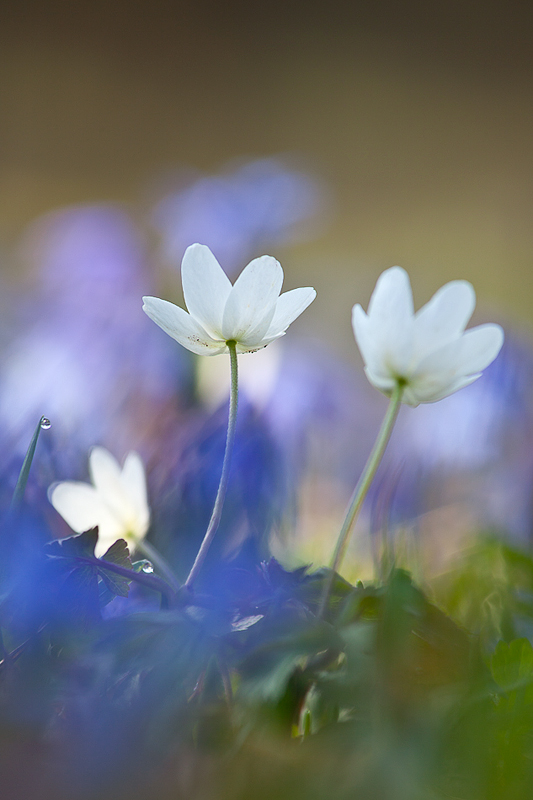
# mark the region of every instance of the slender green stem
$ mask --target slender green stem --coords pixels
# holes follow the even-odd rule
[[[37,443],[41,429],[47,429],[51,426],[49,420],[43,416],[40,418],[31,440],[30,444],[26,453],[12,498],[10,508],[13,512],[20,507],[25,491]]]
[[[230,353],[231,371],[231,382],[228,427],[225,450],[221,477],[210,521],[205,535],[193,565],[185,583],[186,588],[191,588],[201,568],[218,528],[221,516],[227,488],[232,454],[235,437],[235,433],[238,399],[238,368],[236,346],[236,341],[227,341],[227,345]]]
[[[219,669],[226,699],[228,706],[232,707],[233,701],[233,693],[230,673],[227,665],[223,658],[219,654],[217,657],[217,662]]]
[[[179,588],[179,584],[174,574],[164,558],[155,547],[145,540],[143,539],[135,539],[135,549],[139,551],[151,561],[151,562],[176,592]]]
[[[335,574],[339,569],[345,554],[351,530],[371,484],[390,438],[400,407],[404,387],[404,383],[398,382],[390,401],[388,408],[372,450],[350,500],[346,516],[339,535],[331,564],[331,569],[318,612],[319,617],[323,616],[333,584]]]
[[[176,592],[164,581],[158,576],[135,571],[112,562],[108,562],[103,558],[76,556],[75,562],[81,564],[86,564],[92,567],[106,570],[138,583],[163,595],[169,600],[169,604],[172,605],[176,597]],[[69,557],[63,556],[53,556],[57,559],[68,560],[73,560]]]

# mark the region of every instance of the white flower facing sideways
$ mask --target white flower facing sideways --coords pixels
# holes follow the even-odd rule
[[[373,292],[367,314],[358,303],[352,309],[352,323],[355,337],[365,364],[365,371],[370,382],[391,399],[379,432],[362,474],[352,494],[331,562],[331,572],[325,586],[318,613],[321,618],[326,609],[335,574],[339,570],[353,526],[389,441],[401,402],[414,406],[438,401],[475,381],[498,354],[503,343],[503,331],[499,325],[491,324],[482,325],[464,332],[475,306],[475,294],[472,285],[465,281],[453,281],[442,287],[415,315],[409,278],[405,270],[397,266],[382,273]]]
[[[229,352],[227,341],[235,341],[237,353],[254,352],[284,335],[289,325],[306,309],[316,296],[314,288],[299,288],[280,294],[283,281],[283,270],[278,260],[266,255],[252,260],[244,269],[233,286],[208,246],[193,243],[185,252],[182,263],[182,281],[184,297],[188,312],[172,303],[155,297],[143,297],[143,311],[169,335],[195,354],[211,356]]]
[[[414,314],[412,294],[408,274],[397,265],[382,273],[372,295],[366,314],[359,304],[354,306],[352,314],[353,331],[365,365],[365,371],[370,382],[389,397],[400,382],[403,386],[401,401],[412,406],[437,401],[472,383],[497,356],[503,343],[504,336],[502,328],[495,324],[486,324],[464,331],[475,307],[475,291],[468,281],[453,281],[440,288],[429,302]]]
[[[153,297],[143,297],[145,313],[169,335],[194,354],[212,356],[224,353],[230,353],[231,385],[227,437],[221,476],[212,514],[203,540],[184,586],[191,590],[219,525],[229,478],[229,470],[234,442],[238,397],[238,354],[255,352],[284,335],[288,327],[314,300],[316,293],[312,287],[298,288],[280,295],[283,281],[283,270],[278,260],[266,255],[252,260],[244,269],[233,285],[208,247],[200,244],[194,244],[187,248],[182,261],[182,281],[184,298],[188,311],[167,301]]]
[[[129,452],[122,467],[112,455],[103,447],[94,447],[89,454],[89,471],[92,484],[75,481],[58,482],[49,488],[48,497],[53,506],[75,532],[80,533],[97,526],[100,532],[94,555],[101,557],[116,540],[124,538],[132,550],[146,536],[150,521],[150,510],[148,504],[144,467],[140,457],[136,452]]]

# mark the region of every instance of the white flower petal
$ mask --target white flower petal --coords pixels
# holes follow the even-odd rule
[[[106,492],[108,485],[120,487],[121,471],[121,466],[108,450],[100,446],[96,446],[91,449],[89,456],[89,472],[94,485],[99,490]]]
[[[123,538],[132,546],[147,533],[150,514],[147,500],[144,470],[141,459],[136,452],[129,453],[122,469],[115,458],[103,447],[96,447],[91,450],[89,457],[89,470],[93,485],[79,482],[64,482],[51,486],[48,494],[51,503],[75,531],[82,532],[98,525],[99,537],[95,552],[100,557],[118,538]]]
[[[444,373],[428,373],[405,387],[402,397],[402,402],[414,407],[422,403],[433,403],[450,395],[478,379],[482,373],[460,377],[455,379],[448,374]]]
[[[365,365],[372,372],[382,370],[382,350],[380,338],[376,333],[373,337],[370,321],[367,315],[358,303],[352,310],[352,325],[355,338]]]
[[[433,403],[442,399],[469,385],[481,377],[483,373],[479,373],[461,378],[452,383],[448,383],[441,391],[428,395],[424,402]]]
[[[402,395],[401,402],[412,407],[416,407],[422,402],[427,402],[420,398],[418,393],[414,387],[409,386],[405,386]],[[384,392],[390,396],[393,392]]]
[[[270,256],[263,256],[250,262],[235,282],[227,301],[223,316],[222,329],[223,338],[227,341],[233,339],[237,341],[242,340],[248,332],[257,327],[271,312],[279,296],[283,280],[283,271],[278,261]]]
[[[373,326],[379,327],[383,332],[395,335],[407,321],[413,317],[413,299],[408,275],[402,267],[395,266],[383,272],[379,277],[368,307],[368,316],[372,321]]]
[[[52,505],[74,531],[80,533],[99,525],[99,535],[108,536],[115,536],[115,540],[122,535],[122,526],[120,522],[100,496],[94,487],[82,482],[67,481],[52,485],[49,490],[49,498]]]
[[[188,349],[199,355],[215,355],[229,352],[226,342],[234,339],[238,353],[256,351],[283,335],[289,324],[308,306],[317,293],[311,288],[295,290],[294,294],[290,293],[277,305],[283,280],[283,271],[278,261],[270,256],[263,256],[250,262],[232,287],[210,250],[204,246],[197,244],[188,248],[184,257],[182,271],[184,294],[189,313],[174,305],[155,297],[145,297],[143,308],[146,314],[168,334]]]
[[[135,532],[138,537],[144,536],[148,529],[150,520],[150,511],[148,503],[146,480],[143,462],[137,452],[130,452],[125,459],[121,477],[121,482],[124,490],[134,509],[137,523]]]
[[[460,352],[462,363],[462,369],[463,373],[470,374],[482,371],[495,359],[500,351],[504,341],[504,332],[500,325],[494,324],[484,324],[468,330],[461,338],[460,343]]]
[[[267,337],[275,336],[285,332],[289,326],[313,301],[316,296],[316,292],[314,288],[308,287],[302,287],[284,293],[280,295],[276,303],[275,310],[272,320],[266,334]]]
[[[121,466],[108,450],[102,447],[93,447],[89,455],[89,471],[91,479],[99,498],[106,506],[120,525],[123,531],[135,533],[137,526],[137,521],[134,506],[123,484]]]
[[[258,344],[253,345],[249,345],[242,343],[237,342],[236,352],[240,354],[247,353],[253,353],[264,348],[269,344],[285,335],[285,331],[275,336],[262,338]]]
[[[220,337],[224,309],[232,288],[231,282],[209,248],[205,245],[193,244],[187,248],[182,261],[182,282],[185,303],[190,314],[206,331],[210,336],[216,339]]]
[[[452,281],[439,289],[428,303],[416,313],[414,326],[416,342],[415,348],[420,359],[433,350],[459,337],[463,332],[474,310],[476,301],[474,289],[468,281]]]
[[[476,380],[497,355],[503,342],[503,332],[499,325],[486,325],[463,332],[475,306],[475,294],[472,286],[466,281],[453,281],[441,288],[417,314],[413,315],[412,298],[407,272],[396,266],[380,275],[370,302],[367,315],[359,305],[353,307],[352,320],[354,334],[363,358],[367,375],[371,383],[389,396],[401,378],[406,382],[401,402],[415,406],[421,403],[435,402]]]
[[[213,340],[209,335],[191,315],[173,303],[154,297],[143,297],[143,311],[170,336],[192,352],[199,355],[215,355],[227,351],[225,342]]]
[[[256,347],[260,345],[270,326],[270,324],[275,312],[275,306],[272,306],[268,313],[261,319],[259,323],[247,331],[239,340],[239,344],[249,347]]]
[[[410,333],[411,325],[408,321],[396,336],[391,336],[377,326],[373,322],[365,313],[359,304],[352,309],[352,328],[365,365],[371,375],[379,376],[383,379],[394,376],[394,380],[409,371],[412,350]]]
[[[366,351],[373,372],[378,371],[395,375],[396,377],[408,375],[417,361],[414,346],[413,328],[414,323],[412,295],[408,275],[401,267],[394,267],[382,273],[379,278],[369,304],[366,326]]]
[[[397,383],[396,378],[389,375],[384,375],[379,373],[373,372],[370,368],[365,366],[365,373],[370,383],[378,389],[387,395],[391,395]]]
[[[494,360],[499,352],[503,343],[504,336],[502,328],[498,325],[492,324],[486,324],[474,328],[467,331],[457,340],[448,344],[429,354],[419,365],[413,377],[413,382],[426,374],[434,374],[440,376],[442,380],[454,381],[464,376],[468,376],[480,372]]]

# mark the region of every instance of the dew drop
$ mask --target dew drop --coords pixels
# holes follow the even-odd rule
[[[150,561],[146,560],[143,565],[142,568],[142,572],[146,573],[147,574],[152,574],[154,571],[153,565]]]
[[[40,425],[41,429],[46,430],[50,429],[51,427],[51,423],[49,419],[43,416],[40,421]]]

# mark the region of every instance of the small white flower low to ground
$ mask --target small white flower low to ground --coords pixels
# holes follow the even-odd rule
[[[502,328],[495,324],[486,324],[464,331],[475,307],[475,291],[468,281],[452,281],[441,288],[426,305],[414,314],[412,293],[408,275],[402,268],[395,266],[382,273],[372,295],[366,314],[358,303],[352,310],[352,323],[355,337],[365,364],[365,371],[370,382],[387,396],[391,394],[400,381],[404,386],[402,402],[414,406],[424,403],[436,402],[475,381],[499,353],[504,337]]]
[[[136,543],[144,538],[148,530],[150,519],[144,468],[140,456],[135,452],[129,452],[122,467],[112,455],[103,447],[94,447],[89,454],[89,471],[92,484],[75,481],[60,482],[52,485],[48,493],[50,501],[56,510],[76,533],[81,533],[98,525],[99,537],[95,552],[96,557],[102,556],[114,542],[121,538],[134,548]]]
[[[188,312],[172,303],[155,297],[143,297],[145,313],[169,335],[195,354],[210,356],[229,352],[226,342],[235,340],[237,353],[253,352],[284,335],[289,325],[306,309],[317,295],[313,287],[299,288],[280,294],[283,281],[283,270],[278,260],[266,255],[252,260],[244,269],[233,286],[208,246],[193,243],[185,252],[182,263],[182,282],[185,302]]]

